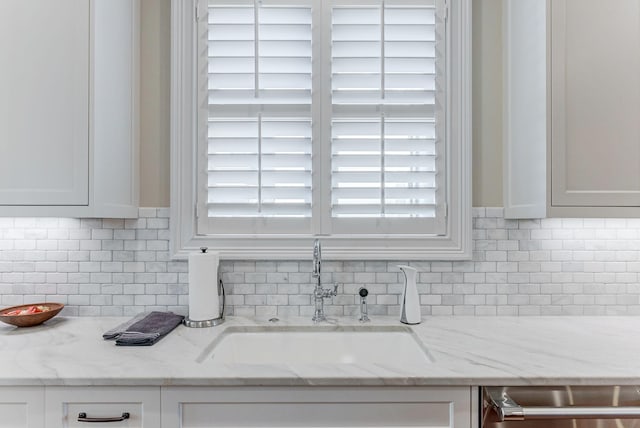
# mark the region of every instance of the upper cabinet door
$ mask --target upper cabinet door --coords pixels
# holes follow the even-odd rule
[[[551,7],[550,38],[551,105],[550,117],[551,155],[551,208],[583,206],[594,207],[640,207],[640,0],[554,0],[549,2]]]
[[[89,115],[90,2],[86,0],[1,0],[0,5],[0,205],[87,205],[89,201]]]

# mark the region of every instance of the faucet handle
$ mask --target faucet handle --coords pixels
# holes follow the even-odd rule
[[[367,297],[369,293],[367,289],[365,287],[361,287],[358,291],[358,293],[360,297],[360,316],[359,321],[362,323],[369,322],[370,320],[368,316],[368,311],[366,297]]]
[[[323,297],[328,297],[337,296],[338,292],[339,283],[334,283],[332,288],[324,288],[321,290]]]

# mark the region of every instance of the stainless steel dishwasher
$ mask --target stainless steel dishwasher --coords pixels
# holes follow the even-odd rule
[[[640,387],[632,386],[563,386],[557,387],[546,386],[542,387],[482,387],[482,399],[483,405],[481,419],[481,428],[539,428],[543,427],[554,428],[640,428]]]

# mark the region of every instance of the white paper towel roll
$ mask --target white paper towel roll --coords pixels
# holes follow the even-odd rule
[[[189,255],[188,264],[189,271],[188,275],[189,283],[189,319],[193,321],[202,321],[220,318],[220,297],[218,293],[218,276],[219,254],[214,252],[198,252]]]

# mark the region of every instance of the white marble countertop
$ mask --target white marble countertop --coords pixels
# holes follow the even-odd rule
[[[427,348],[434,361],[429,364],[396,368],[375,364],[352,365],[348,364],[250,365],[208,363],[204,357],[213,340],[227,328],[260,325],[266,328],[274,325],[264,321],[230,317],[222,326],[199,329],[180,326],[152,347],[119,347],[101,337],[102,333],[126,320],[122,318],[76,318],[59,316],[40,326],[29,328],[18,328],[0,324],[0,385],[205,385],[209,386],[318,385],[333,386],[384,385],[573,385],[640,384],[640,317],[424,317],[422,324],[412,327]],[[298,318],[280,321],[277,325],[313,326],[309,319]],[[370,325],[401,325],[396,319],[376,317]],[[358,325],[357,320],[337,318],[337,325]]]

